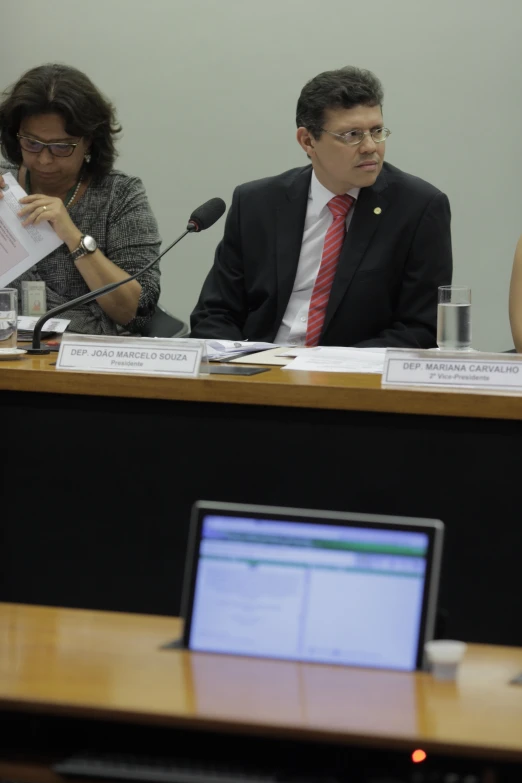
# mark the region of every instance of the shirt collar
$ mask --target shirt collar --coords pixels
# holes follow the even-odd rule
[[[309,214],[318,217],[331,199],[335,197],[336,194],[330,191],[321,184],[317,178],[314,170],[312,170],[312,175],[311,179],[308,200],[309,198],[308,210]],[[360,192],[360,188],[356,187],[347,191],[347,195],[351,196],[356,200]]]

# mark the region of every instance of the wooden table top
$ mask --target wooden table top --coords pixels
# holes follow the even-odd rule
[[[439,683],[426,673],[404,673],[232,657],[158,648],[180,634],[181,621],[171,618],[0,604],[0,708],[135,722],[225,730],[346,742],[412,750],[419,746],[425,750],[522,761],[522,687],[507,684],[522,668],[522,649],[473,645],[468,648],[457,683]]]
[[[412,414],[522,420],[522,396],[513,393],[408,389],[382,389],[380,374],[317,373],[284,370],[280,367],[271,367],[267,372],[252,376],[202,376],[198,378],[172,378],[118,374],[57,371],[54,366],[57,356],[53,353],[42,357],[23,356],[15,360],[0,362],[0,390],[117,397],[274,406]]]

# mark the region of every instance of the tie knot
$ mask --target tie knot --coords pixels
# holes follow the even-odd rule
[[[334,217],[346,217],[355,200],[353,197],[346,194],[334,196],[328,203],[328,206]]]

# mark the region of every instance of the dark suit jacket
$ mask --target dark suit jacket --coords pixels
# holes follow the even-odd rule
[[[447,196],[428,183],[386,163],[373,186],[361,189],[343,246],[326,313],[320,344],[342,346],[434,347],[436,343],[437,287],[452,282],[452,261],[449,202]],[[198,303],[191,316],[192,337],[255,340],[273,342],[283,317],[292,291],[300,253],[311,175],[311,165],[273,177],[248,183],[236,188],[226,222],[224,237],[216,251],[214,264],[204,284]]]

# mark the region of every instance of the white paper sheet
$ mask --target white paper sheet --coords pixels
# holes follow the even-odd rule
[[[320,347],[300,350],[297,357],[292,361],[285,365],[284,370],[299,370],[329,372],[360,373],[375,373],[382,374],[386,348],[375,348],[367,349],[336,347]]]
[[[66,329],[70,322],[70,319],[54,318],[50,318],[44,325],[43,331],[46,332],[63,333]],[[29,331],[32,333],[36,324],[40,317],[28,316],[19,316],[17,320],[17,326],[18,330]]]
[[[22,207],[18,200],[27,195],[10,172],[3,175],[6,186],[2,191],[4,197],[0,201],[0,288],[8,286],[12,282],[62,244],[62,242],[47,222],[34,226],[22,227],[22,219],[17,216]]]
[[[274,344],[262,342],[239,341],[223,340],[212,340],[206,340],[207,354],[208,360],[213,361],[222,361],[250,353],[254,353],[268,349],[273,348]]]

